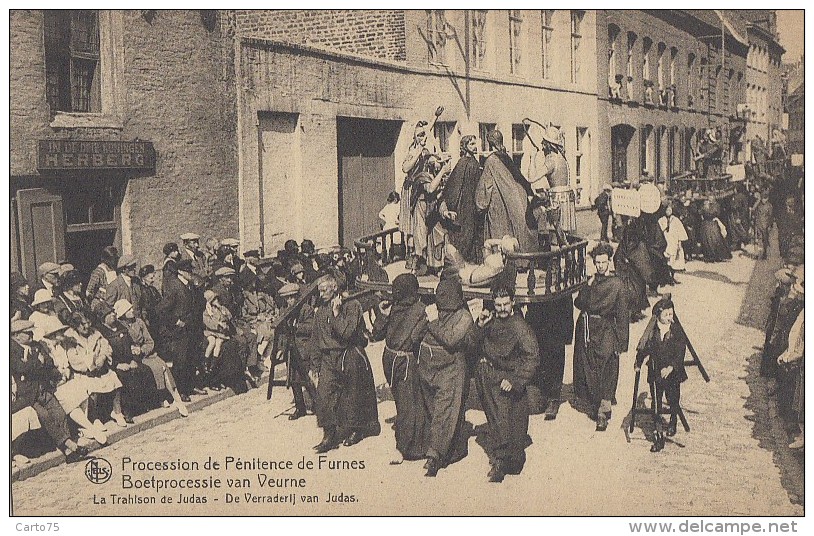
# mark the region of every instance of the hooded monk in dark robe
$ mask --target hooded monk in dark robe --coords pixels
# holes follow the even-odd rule
[[[530,229],[526,221],[526,213],[530,196],[534,195],[529,183],[523,176],[506,151],[500,131],[494,130],[487,135],[487,140],[495,152],[487,158],[476,192],[476,205],[479,210],[486,212],[485,227],[485,239],[500,238],[508,234],[517,238],[522,252],[534,251],[537,246],[536,232]]]
[[[425,468],[427,477],[435,477],[439,469],[464,458],[467,454],[467,434],[465,428],[464,406],[469,385],[469,377],[467,373],[466,350],[471,345],[474,332],[474,322],[464,299],[461,283],[456,272],[449,274],[445,268],[435,292],[437,312],[437,318],[429,318],[428,330],[421,343],[419,355],[419,370],[422,394],[430,414],[430,426]]]
[[[423,459],[426,455],[429,416],[421,394],[418,370],[418,347],[427,329],[427,320],[424,305],[419,299],[419,283],[415,275],[407,273],[397,276],[393,282],[392,302],[382,302],[379,312],[373,325],[373,340],[385,339],[385,347],[382,357],[383,369],[396,405],[395,429],[396,447],[403,459],[410,460]]]
[[[602,242],[590,253],[598,270],[593,280],[581,290],[575,301],[575,306],[581,311],[576,325],[573,368],[575,393],[577,398],[590,404],[592,409],[596,410],[597,432],[606,430],[617,387],[619,367],[619,355],[627,350],[629,339],[629,315],[625,290],[621,279],[607,273],[610,258],[613,252],[611,246]]]
[[[462,136],[460,158],[447,180],[444,195],[448,209],[456,214],[454,222],[449,225],[448,241],[461,253],[466,261],[472,263],[482,263],[481,247],[483,240],[483,226],[475,205],[476,191],[481,174],[481,167],[475,154],[476,148],[476,138],[472,135]]]

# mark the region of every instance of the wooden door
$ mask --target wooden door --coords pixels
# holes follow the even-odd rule
[[[395,177],[394,149],[401,126],[401,122],[350,118],[337,118],[337,139],[339,182],[339,238],[342,245],[351,247],[354,240],[362,236],[379,230],[378,213],[386,203],[387,196],[394,189]]]
[[[16,199],[21,262],[24,274],[30,281],[36,279],[36,267],[47,261],[56,262],[65,258],[65,220],[62,197],[51,193],[44,189],[36,188],[19,190],[16,194]]]

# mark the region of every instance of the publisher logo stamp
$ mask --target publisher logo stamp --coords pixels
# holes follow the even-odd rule
[[[86,477],[91,483],[98,484],[105,484],[112,476],[112,467],[110,463],[103,458],[92,458],[87,463],[85,467],[84,473]]]

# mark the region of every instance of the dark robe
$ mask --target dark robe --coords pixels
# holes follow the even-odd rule
[[[99,327],[99,331],[108,341],[112,349],[112,368],[123,384],[121,400],[124,414],[131,416],[138,415],[157,407],[158,393],[154,378],[150,368],[141,362],[143,355],[135,355],[132,351],[133,341],[126,326],[116,321],[112,327],[102,323]],[[116,365],[132,361],[136,363],[138,367],[124,371],[117,369]]]
[[[378,314],[373,326],[373,340],[385,340],[385,347],[382,358],[384,372],[396,405],[395,429],[396,447],[406,461],[422,459],[426,456],[430,419],[421,392],[418,365],[418,346],[422,339],[427,327],[427,320],[423,304],[420,300],[416,299],[394,304],[389,315]]]
[[[531,328],[520,314],[516,313],[508,318],[494,318],[482,328],[476,329],[475,339],[481,348],[482,360],[477,364],[476,383],[480,400],[486,414],[489,430],[487,435],[489,450],[492,456],[505,472],[519,473],[525,464],[525,450],[532,442],[528,434],[529,411],[526,387],[531,381],[539,365],[539,352],[536,338]],[[508,380],[512,388],[504,392],[501,387],[502,380]]]
[[[474,322],[466,306],[459,281],[442,280],[436,290],[436,302],[439,312],[438,318],[429,324],[427,332],[421,343],[419,359],[419,369],[422,393],[430,414],[430,427],[427,456],[437,459],[443,467],[464,458],[468,453],[468,433],[465,427],[465,417],[464,404],[467,398],[470,379],[467,368],[467,349],[471,344],[474,331]]]
[[[484,228],[484,235],[486,239],[495,238],[499,239],[506,235],[510,235],[518,239],[521,252],[536,251],[537,245],[536,232],[530,229],[527,224],[526,213],[528,205],[528,196],[526,188],[517,180],[501,158],[497,154],[493,154],[487,158],[476,191],[476,205],[479,210],[486,212]]]
[[[629,312],[623,283],[618,277],[597,275],[595,281],[581,290],[575,301],[575,305],[581,312],[578,319],[575,332],[574,359],[574,386],[576,398],[587,402],[595,409],[604,400],[614,402],[618,378],[619,354],[627,350],[629,339]]]
[[[728,260],[732,258],[731,252],[725,240],[718,224],[710,215],[706,215],[701,223],[700,228],[699,239],[704,261],[709,262],[718,262]]]
[[[573,299],[569,293],[562,297],[552,301],[541,303],[529,303],[527,307],[526,319],[536,335],[540,365],[535,383],[539,385],[544,404],[549,400],[557,401],[560,397],[564,376],[566,348],[573,341],[574,325]]]
[[[482,263],[483,226],[475,202],[476,191],[481,172],[480,166],[477,158],[471,155],[464,155],[457,163],[446,182],[444,194],[448,210],[455,212],[457,216],[455,222],[449,225],[448,241],[459,251],[467,262],[478,264]]]
[[[341,437],[356,431],[366,436],[374,436],[380,433],[375,385],[370,364],[364,349],[366,344],[364,333],[365,326],[360,303],[354,299],[343,303],[338,315],[334,317],[331,304],[324,304],[315,312],[312,338],[314,349],[320,353],[319,379],[317,387],[318,406],[317,415],[319,426],[325,428],[338,428]]]

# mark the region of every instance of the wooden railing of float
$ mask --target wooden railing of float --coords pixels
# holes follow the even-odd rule
[[[507,260],[514,260],[520,271],[527,270],[528,296],[518,294],[517,302],[546,301],[566,292],[572,292],[587,282],[586,267],[586,259],[587,241],[577,236],[567,236],[570,245],[548,252],[511,253],[507,255]],[[406,243],[404,235],[399,229],[389,229],[361,237],[353,242],[361,265],[362,280],[358,282],[360,285],[385,288],[388,284],[369,281],[363,278],[371,274],[370,263],[376,261],[369,255],[372,250],[385,266],[400,256],[393,255],[393,246],[396,235],[400,235],[402,245]],[[545,282],[537,281],[536,269],[545,270]],[[467,292],[465,288],[465,295],[470,298],[482,297],[482,293]]]

